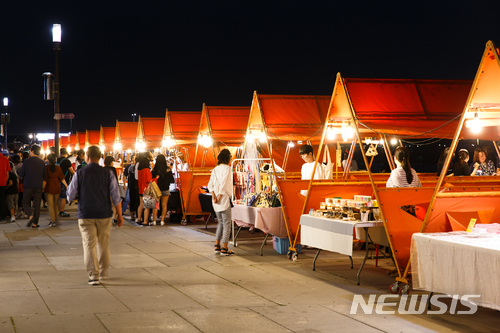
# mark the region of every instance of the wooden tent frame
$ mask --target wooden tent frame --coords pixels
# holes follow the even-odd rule
[[[446,177],[446,172],[441,172],[431,198],[424,220],[421,225],[420,232],[425,232],[429,225],[430,220],[434,213],[434,209],[440,200],[444,200],[448,198],[465,198],[469,201],[485,200],[487,198],[497,198],[500,203],[500,189],[498,184],[500,177],[486,176],[488,177],[470,177],[469,181],[463,179],[459,177]],[[478,94],[483,94],[482,98],[484,98],[484,92],[489,93],[488,88],[500,92],[500,58],[499,51],[493,41],[489,40],[486,44],[476,75],[452,142],[450,147],[450,151],[455,151],[458,145],[467,118],[472,118],[471,114],[477,113],[477,106],[475,106],[474,99]],[[495,75],[496,80],[499,84],[493,87],[489,86],[487,81],[483,83],[482,78],[488,74],[488,68],[492,71],[488,65],[491,65],[496,72],[489,75]],[[409,284],[408,274],[410,273],[411,261],[409,261],[405,269],[403,275],[396,279],[397,282]],[[443,170],[447,170],[451,162],[453,154],[448,154],[443,166]],[[500,120],[500,100],[499,98],[494,107],[496,110],[495,118]],[[462,191],[449,191],[454,188],[449,185],[460,184]],[[494,140],[494,144],[497,154],[500,156],[498,148]]]

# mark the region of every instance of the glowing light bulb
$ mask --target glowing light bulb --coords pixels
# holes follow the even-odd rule
[[[254,136],[252,132],[253,131],[249,131],[248,135],[247,136],[247,141],[252,142],[255,140]]]
[[[116,151],[120,151],[122,150],[122,146],[120,142],[119,144],[118,142],[114,144],[114,150]]]
[[[68,144],[67,149],[68,153],[70,154],[72,150],[71,146],[69,145]]]
[[[207,148],[211,146],[212,145],[212,141],[211,137],[205,134],[200,137],[199,138],[199,142],[203,147]]]
[[[262,130],[259,135],[259,141],[262,142],[266,142],[267,137],[266,136],[266,135]]]
[[[470,127],[472,132],[475,133],[480,133],[482,129],[482,124],[481,119],[480,121],[477,111],[474,115],[474,119],[470,122]]]
[[[327,139],[330,140],[334,140],[336,135],[335,129],[331,127],[330,126],[327,130]]]
[[[295,145],[291,140],[288,144],[289,147],[291,148],[295,147]]]
[[[395,138],[392,138],[390,142],[392,145],[396,145],[398,142],[399,141]]]

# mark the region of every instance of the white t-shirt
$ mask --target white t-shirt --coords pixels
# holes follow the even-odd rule
[[[304,180],[310,180],[312,176],[313,171],[315,162],[311,162],[309,163],[305,163],[302,165],[301,172],[301,179]],[[313,179],[324,179],[324,170],[321,164],[319,162],[316,168],[315,174]],[[307,190],[301,190],[301,194],[305,196],[307,195]]]
[[[209,191],[217,196],[222,193],[221,200],[216,203],[212,201],[213,207],[215,212],[219,212],[227,210],[230,206],[230,199],[232,195],[233,187],[233,179],[230,166],[225,164],[220,164],[213,169],[211,175],[210,180],[208,186]]]

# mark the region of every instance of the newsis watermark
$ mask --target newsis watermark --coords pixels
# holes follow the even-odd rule
[[[360,313],[369,314],[373,313],[386,315],[389,314],[424,314],[443,314],[447,312],[451,314],[472,314],[476,313],[478,306],[471,299],[476,298],[480,298],[480,295],[452,295],[434,294],[430,299],[430,304],[439,309],[427,310],[427,304],[429,300],[429,294],[422,295],[414,294],[410,296],[408,295],[383,294],[379,295],[373,294],[368,297],[367,302],[362,295],[354,295],[353,301],[351,307],[350,314],[356,314]],[[457,304],[459,303],[469,309],[467,310],[461,310],[457,311]],[[451,302],[449,305],[440,301],[440,299],[451,298]],[[384,309],[384,307],[398,308],[395,310]],[[357,311],[361,308],[361,312]]]

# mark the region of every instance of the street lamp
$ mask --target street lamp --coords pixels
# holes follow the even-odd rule
[[[8,109],[8,103],[9,101],[7,97],[4,97],[3,100],[3,104],[5,111],[6,112],[1,115],[1,121],[3,125],[4,123],[4,134],[5,144],[4,149],[8,149],[7,146],[7,124],[10,123],[10,116],[7,111]]]
[[[131,115],[133,118],[133,122],[135,122],[135,117],[138,115],[136,113],[132,113]]]
[[[60,114],[59,107],[59,98],[60,94],[59,87],[59,53],[61,46],[61,36],[62,32],[61,28],[61,24],[53,24],[52,33],[53,44],[53,48],[55,51],[55,70],[54,93],[54,108],[55,130],[55,135],[54,139],[55,147],[55,152],[56,156],[59,156],[60,149],[59,148],[59,132],[60,128],[59,123]]]

